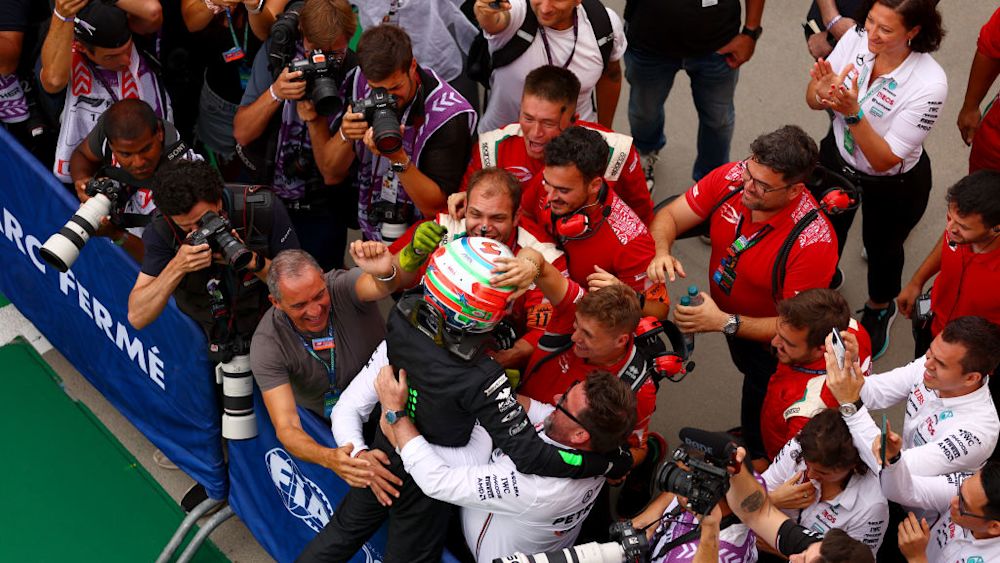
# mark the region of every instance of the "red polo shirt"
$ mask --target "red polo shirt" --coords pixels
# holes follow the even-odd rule
[[[970,173],[980,169],[1000,169],[1000,109],[995,99],[984,116],[974,137],[970,155]],[[977,44],[977,51],[984,56],[995,61],[1000,60],[1000,8],[998,8],[987,23],[981,29]]]
[[[992,322],[1000,324],[1000,300],[995,293],[1000,284],[1000,248],[981,254],[973,252],[971,245],[965,244],[952,247],[948,245],[946,232],[942,243],[940,272],[934,282],[931,294],[931,307],[934,314],[930,331],[935,336],[941,332],[949,320],[963,316],[972,315],[984,317]]]
[[[692,210],[700,217],[710,221],[712,249],[709,270],[710,280],[731,245],[741,234],[749,238],[769,224],[772,229],[754,245],[740,255],[735,269],[736,277],[731,293],[727,294],[713,281],[709,282],[712,297],[723,311],[755,317],[772,317],[777,315],[772,292],[772,268],[780,249],[791,232],[796,221],[818,205],[810,193],[804,189],[799,197],[768,220],[757,223],[752,222],[750,210],[744,205],[740,194],[731,197],[708,217],[718,202],[731,192],[742,186],[742,168],[740,163],[729,163],[716,169],[703,178],[687,191],[685,197]],[[801,234],[789,253],[785,266],[785,280],[780,296],[787,299],[808,288],[828,287],[838,261],[836,236],[826,216],[821,214]]]
[[[779,363],[769,382],[761,413],[761,431],[766,454],[772,460],[789,440],[796,435],[811,417],[825,408],[838,408],[839,404],[826,385],[825,359],[821,359],[805,365],[789,365]],[[866,377],[871,374],[871,345],[869,336],[863,327],[852,318],[848,329],[858,340],[862,371]]]
[[[517,393],[545,403],[554,403],[553,397],[566,391],[574,381],[585,379],[587,374],[599,369],[608,371],[620,377],[638,350],[631,341],[628,346],[628,353],[612,365],[596,366],[577,356],[572,347],[543,362],[553,352],[540,347],[536,347]],[[553,307],[552,315],[545,334],[570,335],[574,332],[576,304],[586,291],[579,285],[570,279],[568,289],[562,301]],[[644,446],[651,417],[656,405],[656,387],[651,380],[646,380],[637,392],[637,424],[629,440],[631,446],[640,447]]]

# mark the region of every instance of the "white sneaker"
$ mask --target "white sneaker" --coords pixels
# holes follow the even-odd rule
[[[658,159],[658,152],[653,152],[644,154],[640,152],[640,162],[645,178],[648,191],[652,194],[655,184],[655,165]]]

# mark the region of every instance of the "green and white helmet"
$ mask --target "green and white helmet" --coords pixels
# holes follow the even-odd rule
[[[489,281],[497,264],[496,260],[501,257],[512,258],[513,252],[503,243],[484,237],[463,237],[437,249],[430,257],[424,278],[424,300],[440,312],[447,328],[459,332],[482,333],[491,331],[507,312],[508,297],[515,291],[515,287],[492,287]]]

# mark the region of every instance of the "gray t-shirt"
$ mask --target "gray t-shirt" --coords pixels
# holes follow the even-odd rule
[[[251,369],[258,385],[264,392],[290,382],[297,405],[307,408],[323,417],[324,396],[330,386],[326,367],[308,353],[286,315],[273,307],[264,314],[253,336],[250,354]],[[362,272],[358,267],[350,270],[333,270],[324,275],[331,295],[333,322],[335,334],[335,371],[337,388],[344,390],[365,364],[378,345],[385,337],[385,323],[376,303],[362,302],[357,297],[355,285]],[[329,362],[329,350],[315,352],[323,361]]]

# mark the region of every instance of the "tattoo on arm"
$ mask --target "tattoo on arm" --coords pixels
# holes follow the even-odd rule
[[[764,494],[760,491],[756,491],[741,501],[741,508],[748,512],[755,512],[761,509],[764,503]]]

